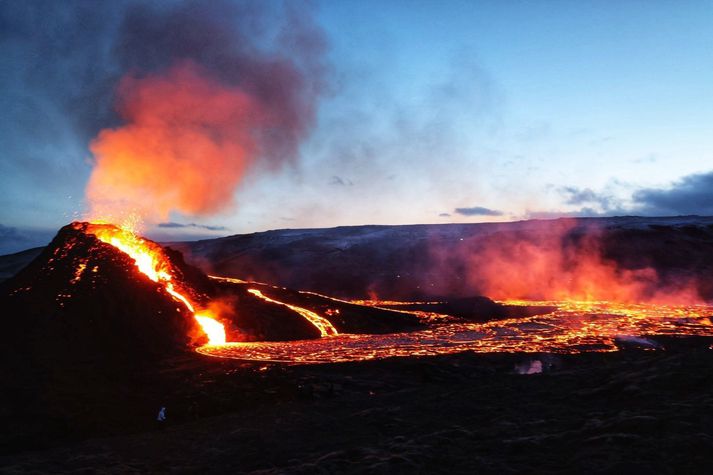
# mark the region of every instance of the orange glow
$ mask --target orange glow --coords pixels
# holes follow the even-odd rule
[[[438,301],[404,301],[382,300],[375,299],[365,300],[360,300],[358,299],[356,300],[347,301],[347,303],[351,303],[359,305],[377,307],[389,307],[393,306],[396,307],[400,306],[419,305],[433,305],[443,303]]]
[[[209,345],[220,345],[226,343],[226,335],[224,326],[216,320],[205,315],[200,315],[196,314],[195,317],[202,329],[208,337],[209,341]]]
[[[589,228],[575,220],[559,220],[548,224],[548,228],[514,233],[499,233],[466,241],[455,253],[452,249],[431,249],[431,259],[442,275],[449,275],[448,269],[464,268],[465,287],[471,292],[497,299],[518,299],[572,301],[604,301],[624,303],[638,303],[681,304],[702,303],[694,282],[683,278],[673,281],[664,281],[653,267],[625,268],[604,256],[601,229]],[[445,282],[444,294],[449,293]],[[431,289],[437,293],[439,288]]]
[[[282,302],[277,301],[266,296],[260,291],[256,289],[248,289],[249,292],[266,301],[285,306],[296,312],[302,316],[315,326],[319,330],[322,337],[338,335],[338,331],[336,329],[328,320],[309,310]]]
[[[511,305],[541,305],[558,307],[553,312],[532,317],[495,320],[485,323],[456,322],[430,326],[425,330],[403,333],[371,335],[361,334],[343,334],[325,339],[277,342],[229,343],[223,346],[199,348],[198,352],[215,357],[240,359],[305,363],[329,363],[399,357],[425,356],[469,351],[480,352],[569,353],[618,351],[617,342],[642,336],[639,340],[651,345],[648,349],[656,349],[656,335],[688,335],[713,336],[713,328],[710,317],[713,313],[713,307],[702,305],[625,304],[602,302],[550,301],[520,301],[500,302]],[[420,316],[420,312],[409,312]]]
[[[231,205],[234,191],[258,151],[253,135],[256,129],[269,123],[254,99],[238,88],[229,86],[211,78],[193,62],[182,62],[162,74],[143,77],[125,76],[118,87],[118,112],[125,122],[121,127],[101,130],[90,146],[96,162],[86,192],[91,208],[88,215],[93,221],[99,218],[121,223],[127,214],[136,214],[150,222],[167,218],[170,210],[192,215],[216,213]]]
[[[95,236],[100,240],[115,247],[131,257],[134,261],[139,271],[146,275],[149,279],[162,285],[166,291],[178,301],[182,302],[187,309],[191,312],[207,337],[211,346],[226,343],[226,336],[224,326],[215,319],[203,314],[196,314],[194,306],[188,298],[175,288],[171,264],[160,246],[152,242],[143,239],[130,230],[108,225],[90,225],[87,231]]]

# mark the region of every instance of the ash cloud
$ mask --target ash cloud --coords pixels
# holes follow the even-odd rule
[[[274,144],[271,154],[294,153],[301,136],[312,126],[317,99],[327,87],[327,68],[323,60],[328,45],[321,31],[311,20],[309,10],[295,5],[278,12],[271,12],[259,2],[199,1],[135,2],[40,1],[0,1],[0,47],[4,57],[13,67],[4,69],[3,85],[13,87],[15,93],[9,100],[30,99],[38,110],[60,109],[73,124],[82,141],[86,142],[104,127],[117,125],[119,120],[113,108],[115,90],[120,77],[127,73],[146,75],[167,69],[178,61],[191,60],[210,72],[215,78],[232,85],[238,84],[259,98],[267,109],[279,116],[279,125],[269,135]],[[280,19],[278,26],[268,27],[268,18],[272,14]]]
[[[633,193],[633,200],[637,207],[637,212],[649,215],[713,215],[713,172],[688,175],[676,182],[668,189],[646,188]]]
[[[238,88],[251,97],[269,125],[252,131],[261,158],[254,169],[275,169],[298,158],[301,143],[315,125],[317,103],[328,87],[329,72],[325,60],[327,44],[321,30],[313,23],[311,9],[302,3],[235,2],[220,0],[205,2],[194,1],[112,2],[36,0],[0,2],[0,55],[2,62],[0,105],[5,113],[0,118],[0,137],[5,152],[0,163],[0,185],[11,196],[22,196],[29,187],[69,195],[84,187],[90,171],[88,144],[101,130],[120,126],[124,120],[115,107],[120,80],[128,75],[138,79],[160,74],[178,62],[192,62],[213,81],[229,88]],[[69,211],[54,201],[57,214]]]
[[[465,216],[501,216],[505,214],[502,211],[491,209],[484,207],[477,206],[473,207],[455,208],[454,213],[459,214]]]
[[[123,71],[138,71],[143,75],[159,73],[186,59],[194,62],[216,79],[228,85],[238,86],[252,97],[256,98],[273,122],[269,130],[262,131],[263,153],[274,161],[294,157],[301,140],[314,124],[317,101],[327,87],[326,68],[324,57],[327,47],[326,39],[319,28],[312,22],[307,6],[292,4],[280,12],[273,12],[259,2],[231,2],[223,0],[214,0],[210,2],[188,1],[170,5],[137,3],[126,9],[124,20],[119,29],[114,50]],[[279,26],[267,25],[274,13],[280,17]]]

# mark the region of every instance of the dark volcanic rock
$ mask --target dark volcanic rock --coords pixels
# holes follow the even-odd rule
[[[436,302],[417,303],[406,305],[388,306],[384,307],[405,310],[411,310],[438,313],[452,316],[476,322],[485,322],[497,319],[518,318],[550,313],[557,307],[541,306],[504,305],[482,296],[474,296],[465,298],[445,299],[435,298]]]
[[[31,263],[13,278],[0,285],[0,298],[5,309],[8,334],[16,336],[4,343],[14,348],[8,353],[28,355],[52,366],[61,360],[74,361],[112,360],[116,362],[145,359],[188,348],[192,344],[206,341],[191,313],[159,284],[152,281],[138,270],[132,258],[91,234],[104,228],[116,230],[112,225],[74,223],[61,229],[50,245]],[[229,283],[208,278],[203,272],[185,262],[180,252],[145,239],[146,244],[163,253],[170,263],[170,271],[175,288],[191,300],[199,313],[206,309],[225,326],[229,341],[277,341],[318,338],[320,331],[296,311],[284,305],[266,301],[248,292],[250,288],[259,287],[275,300],[305,307],[332,320],[339,331],[359,333],[381,333],[406,330],[418,326],[418,319],[414,316],[349,304],[318,296],[303,296],[298,292],[256,284]],[[341,315],[330,316],[327,311],[338,308],[344,310]]]
[[[218,298],[229,310],[227,314],[226,331],[228,341],[283,341],[320,338],[320,333],[317,328],[294,311],[284,306],[267,302],[247,291],[255,285],[215,282]]]
[[[45,425],[57,407],[40,417],[30,414],[18,420],[0,419],[5,431],[0,432],[0,473],[306,473],[544,474],[583,473],[708,473],[713,456],[713,378],[709,377],[713,359],[709,339],[679,339],[669,351],[631,351],[558,355],[553,366],[539,374],[518,374],[516,367],[536,357],[548,366],[554,356],[543,354],[466,354],[389,359],[354,363],[292,366],[205,358],[192,354],[167,363],[131,386],[121,398],[99,398],[69,413],[77,441],[71,444],[65,432],[45,441],[45,451],[26,441],[22,446],[16,440],[34,424]],[[155,415],[160,404],[169,407],[165,430],[157,430]],[[81,427],[93,409],[103,415],[102,426]],[[664,337],[659,340],[667,349],[671,344]],[[106,421],[114,415],[118,422]]]
[[[197,335],[196,324],[190,312],[170,296],[160,284],[154,282],[137,270],[134,261],[129,256],[85,232],[86,224],[74,223],[61,229],[49,246],[28,266],[1,287],[4,335],[3,344],[12,354],[35,360],[40,366],[61,367],[63,363],[94,362],[103,366],[115,366],[182,350],[190,344],[189,335]]]
[[[98,228],[113,226],[82,223],[74,223],[61,229],[51,244],[44,249],[36,259],[14,277],[0,285],[0,297],[4,311],[6,335],[13,335],[2,342],[5,352],[42,367],[60,367],[77,363],[89,363],[104,367],[115,367],[128,363],[149,360],[184,350],[206,341],[191,312],[165,290],[162,284],[154,282],[138,270],[133,259],[116,248],[100,240],[90,233]],[[250,294],[243,287],[219,285],[195,267],[186,264],[181,253],[145,240],[168,258],[175,288],[192,301],[198,311],[219,302],[217,316],[226,327],[228,339],[238,341],[307,339],[319,337],[319,331],[297,313],[283,306],[264,301]]]

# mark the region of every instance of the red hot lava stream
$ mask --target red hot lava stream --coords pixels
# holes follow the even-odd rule
[[[266,301],[288,307],[302,316],[315,326],[319,330],[322,337],[338,335],[338,332],[334,326],[326,319],[311,311],[300,307],[277,301],[266,296],[260,291],[256,289],[249,289],[248,292]]]
[[[197,313],[191,301],[178,290],[174,285],[170,262],[163,253],[161,247],[146,241],[130,230],[111,226],[104,226],[98,225],[89,227],[89,232],[102,241],[113,246],[128,255],[134,260],[139,271],[155,282],[160,283],[172,297],[183,304],[193,315],[208,339],[210,345],[220,345],[226,343],[226,336],[224,326],[205,311]]]
[[[290,308],[290,309],[299,314],[319,330],[321,337],[338,335],[337,329],[332,325],[330,321],[322,317],[316,313],[307,309],[300,307],[275,300],[264,295],[260,290],[254,289],[249,289],[248,292],[265,301]],[[230,283],[245,284],[249,284],[249,282],[239,279],[215,276],[210,275],[209,278],[216,280]]]
[[[617,351],[616,339],[642,335],[690,335],[713,336],[713,328],[710,317],[713,313],[713,307],[705,305],[678,306],[651,304],[623,304],[607,302],[547,301],[520,301],[502,301],[507,305],[537,305],[558,307],[553,312],[532,317],[493,321],[486,323],[450,323],[435,325],[421,331],[383,335],[342,334],[325,339],[278,342],[230,343],[226,345],[200,348],[199,352],[211,356],[235,359],[305,363],[341,362],[396,357],[447,354],[466,351],[485,352],[537,352],[576,353],[586,351]],[[412,312],[427,319],[429,315],[419,312]]]

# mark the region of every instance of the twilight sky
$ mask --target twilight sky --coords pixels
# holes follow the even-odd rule
[[[201,63],[212,76],[244,88],[244,77],[271,83],[260,91],[270,97],[293,86],[265,80],[251,69],[281,57],[304,73],[307,80],[269,107],[293,108],[303,127],[281,122],[273,132],[291,137],[288,146],[263,147],[264,153],[290,155],[250,168],[234,192],[235,203],[213,214],[195,216],[174,212],[159,225],[146,224],[149,236],[166,239],[214,236],[284,228],[348,225],[495,221],[557,216],[713,214],[713,12],[711,1],[531,1],[324,1],[308,5],[256,2],[233,10],[231,2],[155,2],[153,14],[129,14],[131,2],[28,2],[0,1],[0,254],[44,244],[61,225],[83,216],[88,207],[84,195],[95,160],[88,145],[101,129],[121,126],[112,105],[119,78],[130,70],[159,71],[166,54],[204,61],[200,47],[186,47],[196,15],[172,15],[186,5],[209,5],[217,12],[194,30],[215,33],[215,42],[229,52]],[[289,54],[274,38],[298,25],[310,25],[298,52]],[[166,16],[186,28],[152,29]],[[231,49],[230,41],[255,46]],[[255,50],[268,52],[256,59]],[[234,16],[220,14],[226,7]]]

